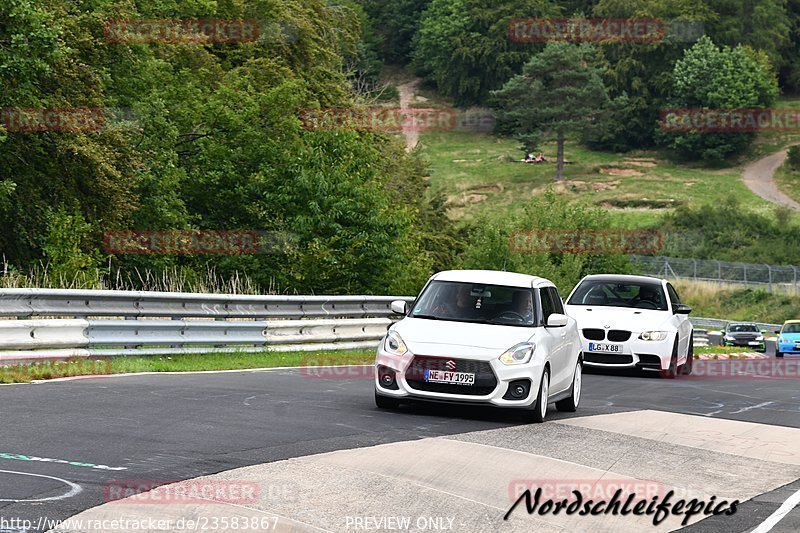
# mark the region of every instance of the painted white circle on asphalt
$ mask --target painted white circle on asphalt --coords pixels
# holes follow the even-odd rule
[[[56,477],[39,474],[4,470],[0,470],[0,473],[2,473],[27,476],[50,479],[63,483],[68,486],[70,490],[61,495],[51,497],[36,499],[0,499],[0,502],[27,503],[53,501],[65,499],[76,495],[82,492],[82,487],[72,482]]]

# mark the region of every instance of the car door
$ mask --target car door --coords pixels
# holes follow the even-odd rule
[[[555,393],[562,391],[570,386],[572,375],[570,363],[571,359],[570,355],[577,349],[574,345],[575,340],[570,333],[574,328],[574,319],[568,317],[568,323],[565,327],[545,328],[551,339],[551,390]],[[545,323],[551,313],[564,314],[563,304],[557,290],[553,287],[543,287],[540,291],[542,300],[547,302],[548,315],[543,315]]]
[[[691,324],[687,315],[683,314],[675,314],[675,307],[681,303],[677,292],[671,284],[667,282],[667,291],[670,302],[671,311],[673,312],[673,320],[679,332],[679,360],[688,353],[688,346],[691,336]]]

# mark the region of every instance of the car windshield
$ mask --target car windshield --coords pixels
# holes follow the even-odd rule
[[[602,280],[586,280],[581,283],[568,301],[568,305],[615,307],[625,307],[641,309],[658,310],[667,311],[668,307],[663,289],[660,284],[649,282],[625,282]]]
[[[782,333],[800,333],[800,324],[786,324],[783,329]]]
[[[735,325],[730,325],[728,331],[731,332],[758,332],[760,331],[757,326],[750,324],[733,324]]]
[[[532,289],[493,285],[456,282],[433,281],[427,287],[418,300],[410,316],[416,318],[469,322],[528,327],[535,325],[537,313]]]

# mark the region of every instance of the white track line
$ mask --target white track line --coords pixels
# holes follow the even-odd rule
[[[800,503],[800,489],[793,494],[769,517],[755,529],[750,533],[768,533],[777,524],[793,509]]]

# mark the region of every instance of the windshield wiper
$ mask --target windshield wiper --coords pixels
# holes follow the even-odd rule
[[[440,320],[440,318],[434,315],[424,314],[414,314],[410,316],[413,318],[418,318],[434,320]]]

